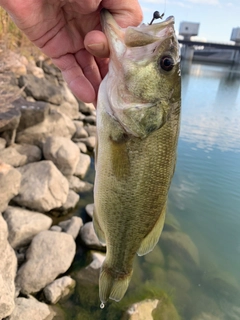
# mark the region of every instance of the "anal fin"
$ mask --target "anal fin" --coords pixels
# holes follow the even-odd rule
[[[142,256],[148,253],[153,250],[159,239],[164,225],[166,210],[166,202],[157,221],[153,228],[150,232],[143,240],[141,244],[139,250],[138,248],[137,254],[140,256]]]

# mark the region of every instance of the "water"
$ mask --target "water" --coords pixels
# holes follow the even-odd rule
[[[127,294],[120,303],[110,302],[101,310],[99,304],[97,284],[91,285],[80,281],[81,268],[88,263],[84,250],[80,248],[70,273],[77,281],[77,286],[73,295],[59,305],[65,315],[60,319],[99,319],[120,320],[124,311],[131,303],[149,298],[160,298],[167,296],[173,309],[185,320],[240,320],[240,176],[240,72],[235,67],[194,64],[190,67],[183,65],[182,84],[182,110],[181,129],[178,150],[178,160],[176,170],[169,193],[168,220],[164,230],[163,235],[154,251],[147,256],[136,259],[134,274]],[[185,242],[185,248],[178,249],[178,242],[171,242],[164,234],[172,234],[174,239]],[[158,319],[176,320],[171,316],[161,317],[162,308],[158,308]],[[85,201],[93,201],[90,194]],[[93,179],[93,167],[89,177]]]

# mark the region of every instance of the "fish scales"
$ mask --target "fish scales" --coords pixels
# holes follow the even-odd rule
[[[124,43],[124,32],[118,27],[109,13],[105,11],[103,15],[103,25],[110,42],[111,58],[109,73],[102,82],[99,92],[97,111],[97,132],[96,173],[94,191],[94,228],[100,240],[106,243],[107,249],[107,254],[101,270],[99,286],[100,299],[104,304],[109,298],[117,301],[121,300],[127,289],[132,274],[133,260],[136,254],[143,255],[151,251],[156,244],[163,228],[168,191],[175,167],[180,113],[180,82],[178,49],[176,40],[173,33],[172,21],[163,22],[160,31],[163,40],[159,42],[155,31],[153,43],[156,47],[154,52],[152,47],[140,52],[144,58],[151,50],[151,59],[142,61],[139,53],[142,47],[149,46],[151,31],[147,43],[133,49],[127,56],[125,70],[118,62],[125,57],[128,49]],[[165,71],[158,77],[159,59],[162,51],[170,60],[166,62],[167,68],[172,58],[173,69]],[[138,30],[133,45],[141,41]],[[115,37],[117,44],[111,43],[111,37]],[[137,64],[137,70],[132,63],[131,59]],[[141,27],[142,33],[148,27]],[[136,57],[136,51],[140,58],[139,62]],[[119,77],[116,72],[120,68]],[[143,73],[139,68],[143,67]],[[156,81],[156,75],[160,80]],[[122,51],[119,55],[117,50]]]

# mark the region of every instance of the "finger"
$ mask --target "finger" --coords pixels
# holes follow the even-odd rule
[[[96,57],[100,58],[104,58],[109,57],[109,47],[107,39],[103,32],[95,30],[90,32],[85,36],[84,43],[84,45],[88,52],[89,52]]]
[[[89,80],[86,78],[81,68],[72,54],[68,54],[58,58],[53,58],[52,60],[53,62],[62,72],[64,80],[66,81],[70,89],[76,97],[83,101],[88,103],[92,102],[96,100],[96,92]]]
[[[95,59],[96,61],[98,66],[102,79],[105,77],[108,71],[108,69],[109,59],[107,58],[97,58]]]
[[[81,50],[75,54],[76,60],[83,72],[85,77],[87,78],[92,85],[95,91],[95,92],[97,96],[98,89],[102,79],[98,66],[94,58],[89,52],[84,49],[82,50]]]

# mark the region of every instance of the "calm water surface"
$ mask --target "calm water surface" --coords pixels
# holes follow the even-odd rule
[[[136,259],[133,278],[126,296],[119,304],[110,302],[103,311],[99,309],[98,290],[97,286],[91,288],[91,293],[82,284],[78,284],[74,294],[60,305],[67,319],[120,319],[124,310],[133,302],[148,298],[158,298],[165,292],[172,302],[183,320],[240,320],[240,158],[240,70],[226,66],[214,66],[199,64],[194,64],[190,67],[183,65],[182,84],[182,114],[180,138],[178,148],[178,162],[169,195],[168,218],[173,222],[174,228],[167,224],[164,232],[186,235],[187,239],[182,251],[172,244],[165,245],[165,237],[161,238],[158,245],[150,255]],[[80,249],[71,272],[73,277],[78,281],[81,268],[87,261]],[[192,262],[188,255],[198,257],[198,262]],[[88,178],[93,181],[93,167]],[[92,201],[89,196],[85,201]],[[167,320],[175,320],[170,318],[163,318]]]

